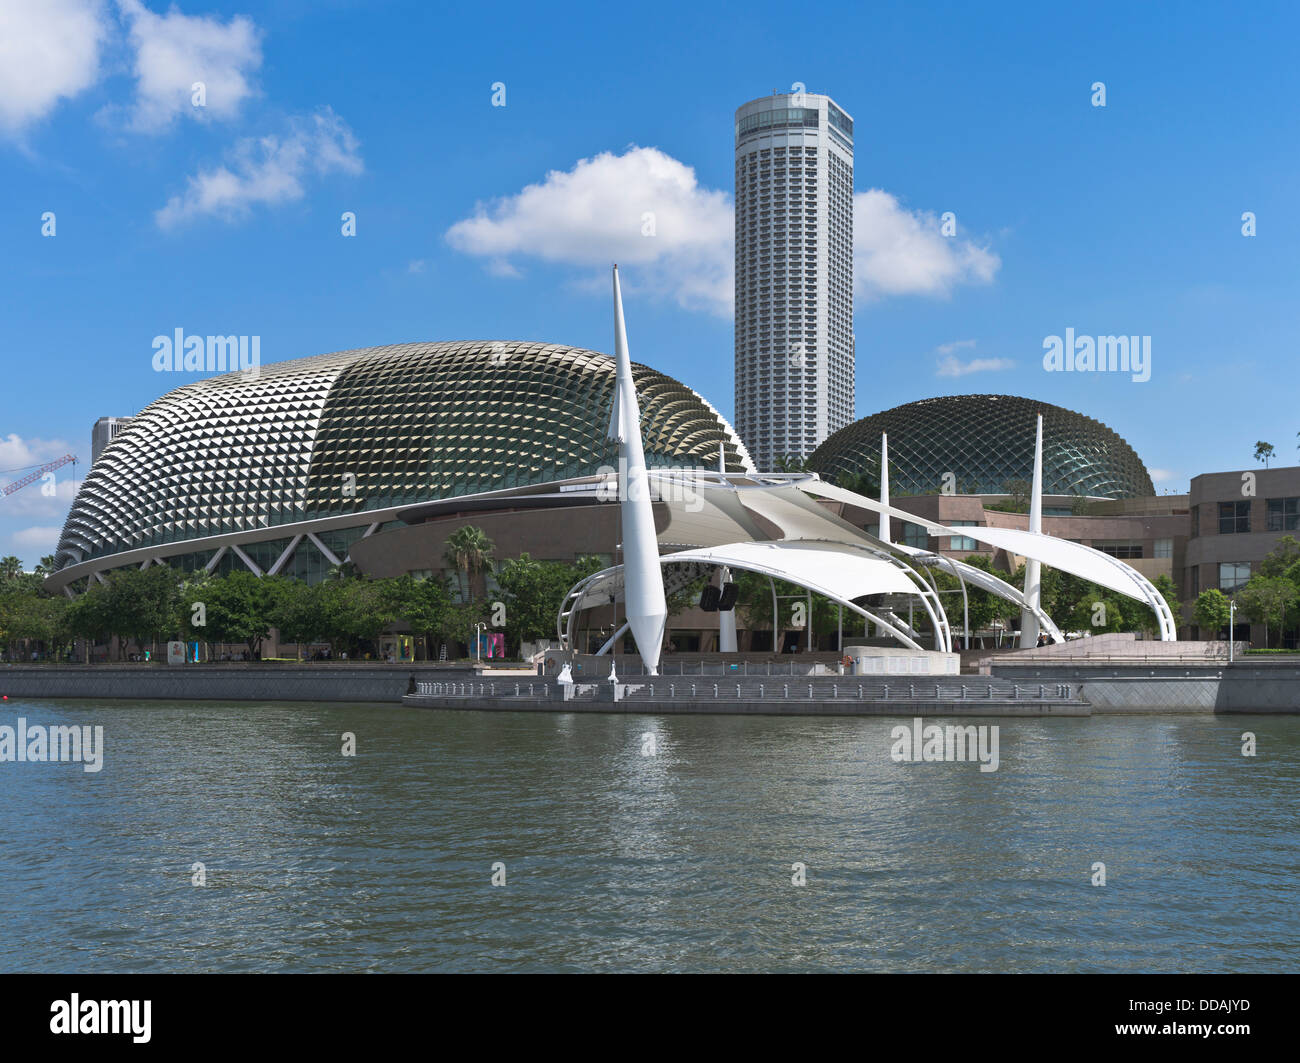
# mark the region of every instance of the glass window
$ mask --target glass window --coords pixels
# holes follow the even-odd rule
[[[1233,593],[1249,581],[1251,573],[1251,567],[1249,563],[1219,563],[1219,589],[1225,593]]]
[[[1191,522],[1191,538],[1199,537],[1200,533],[1199,524],[1199,506],[1192,506],[1190,510]]]
[[[1219,502],[1219,534],[1250,533],[1250,500],[1232,502]]]
[[[924,549],[929,548],[928,533],[923,526],[909,522],[903,522],[903,544]]]
[[[1122,559],[1139,559],[1143,557],[1142,543],[1138,541],[1094,541],[1092,547],[1110,556]]]
[[[963,536],[955,536],[950,538],[949,550],[954,551],[972,552],[978,549],[978,544],[974,539]],[[975,527],[979,525],[977,521],[949,521],[950,527]]]
[[[1173,538],[1161,538],[1154,540],[1153,548],[1153,557],[1158,558],[1172,558],[1173,554]]]
[[[1274,532],[1293,531],[1300,530],[1300,496],[1289,498],[1273,498],[1267,499],[1267,531]]]

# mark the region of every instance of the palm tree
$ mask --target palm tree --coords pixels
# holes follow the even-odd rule
[[[775,463],[777,472],[782,473],[799,473],[807,471],[804,460],[792,454],[785,454],[777,457]]]
[[[492,568],[494,544],[481,528],[468,525],[458,529],[448,537],[443,559],[465,579],[461,584],[463,596],[468,600],[472,592],[478,598],[487,595],[483,573]]]
[[[34,571],[36,575],[44,577],[50,575],[55,572],[58,566],[54,555],[45,555],[40,560],[35,567]]]
[[[23,566],[21,561],[17,556],[10,555],[0,559],[0,579],[7,580],[15,579],[23,573]]]

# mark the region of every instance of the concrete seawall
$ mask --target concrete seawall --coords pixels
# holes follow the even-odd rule
[[[329,702],[398,702],[407,691],[413,673],[417,679],[467,677],[477,674],[468,666],[430,666],[425,664],[345,663],[288,664],[265,662],[204,665],[96,665],[86,666],[14,665],[0,666],[0,694],[11,698],[104,698],[138,700],[302,701]]]
[[[634,696],[617,703],[605,698],[564,703],[540,691],[547,680],[501,672],[481,674],[467,665],[356,663],[226,663],[210,665],[124,665],[64,666],[19,664],[0,666],[0,694],[11,698],[107,698],[142,701],[165,700],[352,702],[397,703],[428,708],[521,711],[823,715],[934,715],[1035,716],[1128,713],[1300,713],[1300,663],[1276,660],[1189,664],[1180,662],[1108,663],[1100,661],[1021,661],[1008,657],[993,661],[990,678],[999,689],[984,690],[990,679],[963,678],[968,687],[945,688],[939,697],[930,696],[925,681],[916,685],[915,698],[873,694],[863,701],[848,695],[857,678],[839,677],[836,697],[834,677],[816,678],[815,696],[778,698],[774,681],[764,697],[748,687],[760,680],[748,679],[744,694],[718,698],[686,697],[661,690],[657,697]],[[468,696],[406,697],[413,677],[416,683],[464,684],[496,681],[500,693],[512,692],[516,682],[539,684],[537,698]],[[1044,685],[1069,687],[1067,702],[1032,695]],[[806,678],[790,684],[802,693]]]
[[[1068,683],[1076,686],[1094,713],[1300,713],[1300,665],[1287,661],[1249,661],[1208,665],[1177,664],[1158,666],[1150,664],[1062,663],[1058,664],[995,662],[992,667],[992,676],[1006,681]]]

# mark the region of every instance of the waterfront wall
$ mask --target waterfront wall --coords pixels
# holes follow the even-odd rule
[[[1176,663],[1162,666],[1076,662],[993,662],[992,675],[999,679],[1073,684],[1095,713],[1300,713],[1300,663],[1251,659],[1230,664],[1209,665]]]
[[[320,662],[309,664],[254,662],[207,665],[60,666],[44,665],[11,665],[0,667],[0,694],[9,698],[104,698],[138,700],[292,701],[333,702],[396,702],[407,692],[411,678],[475,676],[473,667],[412,664],[341,664]]]

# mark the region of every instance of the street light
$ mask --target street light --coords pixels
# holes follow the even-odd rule
[[[1229,598],[1230,619],[1229,630],[1230,654],[1230,664],[1234,662],[1235,654],[1235,599]]]
[[[481,664],[481,640],[480,629],[486,629],[486,622],[475,622],[476,637],[475,642],[476,660]]]

